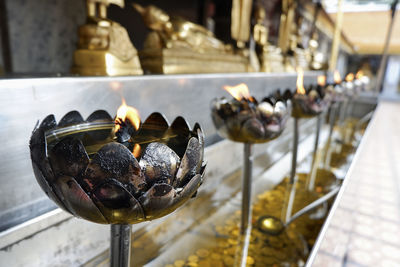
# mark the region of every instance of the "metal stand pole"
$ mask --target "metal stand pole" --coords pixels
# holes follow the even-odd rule
[[[289,221],[292,212],[296,191],[295,179],[296,175],[297,156],[299,137],[298,122],[299,118],[294,118],[294,131],[293,144],[292,159],[291,172],[285,198],[286,200],[285,206],[282,215],[283,216],[282,221],[285,223]]]
[[[242,235],[245,233],[248,227],[251,215],[251,197],[252,175],[252,164],[253,160],[252,153],[252,144],[248,143],[244,143],[244,164],[242,184],[242,205],[241,222],[241,226],[240,231]]]
[[[340,104],[339,117],[339,125],[341,125],[342,126],[344,122],[346,117],[346,113],[348,108],[349,103],[349,99],[347,96],[344,101],[343,101],[341,106]]]
[[[315,159],[315,156],[318,150],[319,141],[320,133],[322,118],[321,119],[322,115],[323,114],[321,114],[317,116],[316,133],[315,141],[314,145],[314,149],[313,154]]]
[[[305,186],[306,184],[306,189],[312,190],[313,188],[313,184],[315,179],[313,179],[315,175],[317,169],[320,161],[319,159],[320,157],[318,151],[319,139],[320,135],[320,131],[322,119],[323,114],[319,114],[317,117],[316,132],[315,142],[314,145],[313,158],[311,166],[311,169],[306,181]]]
[[[293,147],[292,158],[291,169],[290,180],[290,184],[294,184],[295,175],[296,175],[297,156],[299,136],[298,129],[298,118],[294,118],[294,128]]]
[[[336,115],[338,107],[338,103],[336,102],[331,106],[331,110],[329,115],[329,124],[330,126],[328,139],[325,147],[324,156],[324,161],[325,165],[323,166],[329,166],[330,160],[330,154],[328,150],[330,150],[331,140],[333,134],[334,124],[335,126]]]
[[[131,242],[131,236],[132,226],[127,224],[111,224],[110,251],[110,267],[130,267]]]
[[[334,103],[331,107],[331,109],[329,119],[329,126],[330,124],[328,139],[328,144],[331,140],[335,123],[337,110],[338,108],[338,103]]]

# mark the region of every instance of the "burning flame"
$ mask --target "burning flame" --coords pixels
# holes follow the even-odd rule
[[[120,125],[121,123],[126,121],[127,120],[134,126],[137,131],[140,125],[140,117],[138,111],[134,108],[126,105],[125,99],[122,99],[122,103],[120,107],[119,107],[117,111],[117,115],[115,120],[116,124],[115,131],[116,132],[120,129]]]
[[[141,152],[141,146],[139,144],[135,144],[132,152],[135,158],[138,158],[140,156]]]
[[[335,70],[334,75],[334,81],[337,85],[338,84],[342,82],[341,76],[338,70]]]
[[[115,121],[116,125],[115,128],[115,132],[119,131],[121,127],[121,124],[127,120],[129,121],[136,130],[138,130],[140,125],[140,117],[138,111],[134,108],[127,105],[125,99],[122,99],[122,103],[120,107],[119,107],[117,111],[117,115]],[[135,144],[133,150],[133,154],[136,158],[140,155],[141,149],[140,145],[139,144]]]
[[[326,77],[325,75],[321,75],[317,77],[317,82],[319,86],[325,86],[326,84]]]
[[[354,74],[353,73],[349,73],[345,78],[346,81],[348,82],[352,82],[354,79]]]
[[[224,86],[223,88],[231,94],[235,99],[239,101],[243,99],[243,98],[248,100],[252,101],[253,98],[250,95],[249,90],[247,85],[243,83],[242,83],[235,86]]]
[[[306,93],[303,83],[304,85],[304,73],[302,68],[301,67],[297,67],[296,70],[298,74],[296,83],[297,91],[298,94],[304,94]]]
[[[356,74],[356,79],[361,79],[364,75],[363,71],[361,70],[359,70]]]

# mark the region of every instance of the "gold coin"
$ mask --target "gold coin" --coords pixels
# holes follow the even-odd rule
[[[224,250],[224,254],[233,255],[236,253],[236,247],[231,247],[229,248],[228,248]]]
[[[228,242],[223,240],[219,240],[221,241],[218,241],[218,246],[222,248],[225,248],[230,246]]]
[[[187,267],[185,266],[190,267],[197,267],[198,265],[198,263],[196,262],[189,262],[184,266]]]
[[[199,258],[204,258],[208,256],[209,255],[209,251],[206,249],[198,249],[196,252],[197,256],[201,257]]]
[[[255,262],[254,258],[253,258],[249,256],[247,256],[246,263],[246,264],[253,265]]]
[[[194,255],[190,255],[188,258],[188,261],[191,262],[198,262],[199,259],[198,256]]]
[[[224,264],[227,266],[234,266],[234,264],[235,262],[233,257],[229,256],[225,256],[223,259]]]
[[[174,262],[174,266],[177,267],[183,267],[185,265],[185,261],[181,260],[177,260]]]
[[[224,267],[224,265],[223,261],[214,259],[210,261],[210,265],[213,267]]]
[[[221,259],[221,255],[216,253],[211,253],[210,258],[214,260],[220,260]]]
[[[286,259],[284,258],[286,257],[285,253],[279,250],[275,253],[275,257],[279,259],[280,260]]]
[[[237,245],[238,244],[238,240],[234,239],[228,239],[228,243],[231,245]]]
[[[201,260],[200,262],[199,260],[198,266],[205,267],[211,267],[212,266],[210,262],[207,260]]]
[[[232,229],[231,234],[234,236],[238,236],[239,234],[239,230],[237,229],[233,230]]]
[[[167,264],[167,265],[164,266],[166,267],[173,267],[175,266],[171,264]]]

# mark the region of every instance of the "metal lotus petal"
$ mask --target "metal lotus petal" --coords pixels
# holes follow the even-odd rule
[[[80,113],[77,111],[70,111],[62,118],[58,124],[58,127],[63,127],[84,122],[84,120]]]
[[[282,96],[283,99],[286,100],[291,100],[293,98],[293,94],[290,89],[286,89]]]
[[[41,122],[40,127],[44,132],[55,128],[57,125],[55,118],[53,114],[49,115]]]
[[[113,119],[109,113],[107,111],[103,110],[99,110],[95,111],[91,114],[89,116],[86,120],[87,122],[100,121],[98,120],[105,121],[113,121]]]
[[[143,195],[139,198],[139,202],[141,203],[146,219],[153,219],[164,216],[164,215],[168,214],[173,211],[169,208],[173,202],[174,198],[175,198],[176,192],[172,186],[165,183],[155,184]]]
[[[183,189],[183,190],[179,192],[175,198],[171,208],[174,209],[178,208],[183,203],[192,197],[197,193],[197,190],[202,183],[203,181],[204,171],[203,171],[199,173],[201,174],[196,174],[188,183]]]
[[[114,142],[112,142],[103,146],[93,157],[86,170],[84,177],[84,181],[88,186],[87,190],[94,188],[99,183],[109,178],[114,178],[126,186],[132,194],[136,195],[138,192],[146,187],[145,179],[141,173],[141,169],[138,162],[133,155],[124,145]]]
[[[164,116],[160,113],[156,112],[150,115],[141,125],[136,136],[133,138],[133,142],[136,143],[148,142],[148,140],[154,140],[155,142],[160,141],[160,140],[164,135],[168,129],[169,127],[168,122]]]
[[[74,215],[93,222],[105,224],[109,223],[91,199],[76,181],[73,177],[67,176],[61,176],[57,178],[57,184],[63,196],[63,202]]]
[[[37,181],[39,185],[49,198],[55,202],[60,208],[67,212],[72,214],[72,213],[64,204],[61,199],[55,192],[53,188],[48,182],[39,167],[36,163],[32,161],[32,165],[35,176]]]
[[[179,116],[173,122],[167,131],[164,138],[168,140],[167,145],[175,151],[180,158],[184,155],[188,142],[190,135],[190,130],[189,126],[187,122],[183,117]]]
[[[40,127],[33,131],[29,144],[30,148],[31,159],[38,164],[40,164],[45,157],[46,159],[46,151],[47,147],[44,130]]]
[[[196,175],[199,170],[198,163],[201,157],[201,145],[196,137],[192,137],[189,141],[184,156],[183,156],[177,173],[176,178],[173,182],[174,187],[183,187],[192,177]]]
[[[286,110],[287,109],[285,104],[281,101],[277,101],[274,107],[274,113],[280,116],[283,116],[285,114]]]
[[[166,145],[158,142],[153,142],[155,143],[150,143],[142,154],[139,164],[146,179],[146,183],[150,186],[155,183],[159,183],[164,182],[170,184],[173,179],[174,178],[180,163],[180,159],[176,153]]]
[[[79,176],[86,168],[89,162],[89,158],[86,152],[85,148],[80,140],[70,137],[66,137],[59,142],[53,147],[49,153],[49,159],[53,169],[56,175],[61,175],[59,174],[68,175],[74,177]]]
[[[197,133],[198,140],[201,147],[200,154],[200,159],[198,163],[198,169],[202,166],[204,158],[204,154],[205,140],[204,134],[201,127],[197,122],[193,128],[193,132],[196,133]]]
[[[263,125],[259,120],[255,118],[251,118],[244,123],[241,130],[241,135],[245,137],[250,141],[253,142],[258,142],[259,140],[263,140],[265,136],[265,129]]]
[[[264,101],[257,106],[257,111],[259,111],[262,117],[268,118],[272,116],[274,112],[274,108],[272,104],[270,102]]]
[[[123,223],[136,223],[140,221],[144,220],[144,214],[140,204],[124,187],[123,185],[114,179],[107,179],[100,184],[91,192],[93,197],[94,202],[106,219],[114,224]]]

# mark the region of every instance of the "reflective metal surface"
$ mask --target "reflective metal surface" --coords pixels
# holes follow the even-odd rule
[[[84,121],[79,112],[73,111],[66,114],[57,124],[53,115],[48,115],[33,132],[29,143],[33,170],[37,181],[43,190],[59,207],[75,216],[94,222],[104,224],[133,224],[162,217],[170,213],[183,204],[194,195],[203,180],[205,164],[203,163],[204,147],[204,136],[200,126],[196,123],[192,130],[183,117],[177,117],[170,125],[161,113],[152,113],[143,123],[139,122],[135,130],[128,119],[122,122],[118,116],[115,123],[110,115],[102,110],[96,110]]]
[[[246,82],[255,97],[263,97],[277,88],[295,87],[296,74],[211,74],[209,75],[181,75],[159,76],[123,77],[114,78],[110,77],[19,79],[0,80],[0,121],[2,125],[0,132],[1,147],[0,154],[0,181],[2,185],[0,189],[0,229],[4,229],[50,210],[55,207],[42,192],[36,183],[32,172],[29,153],[28,142],[36,121],[51,113],[58,119],[71,110],[79,110],[85,118],[94,110],[103,109],[114,115],[121,102],[121,93],[125,97],[128,104],[134,106],[139,110],[142,117],[147,117],[151,112],[158,111],[163,112],[170,121],[179,113],[188,120],[200,122],[206,135],[206,145],[220,140],[217,136],[209,114],[209,106],[213,98],[222,96],[226,93],[221,89],[223,85]],[[306,73],[305,84],[315,83],[316,77],[322,73]]]

